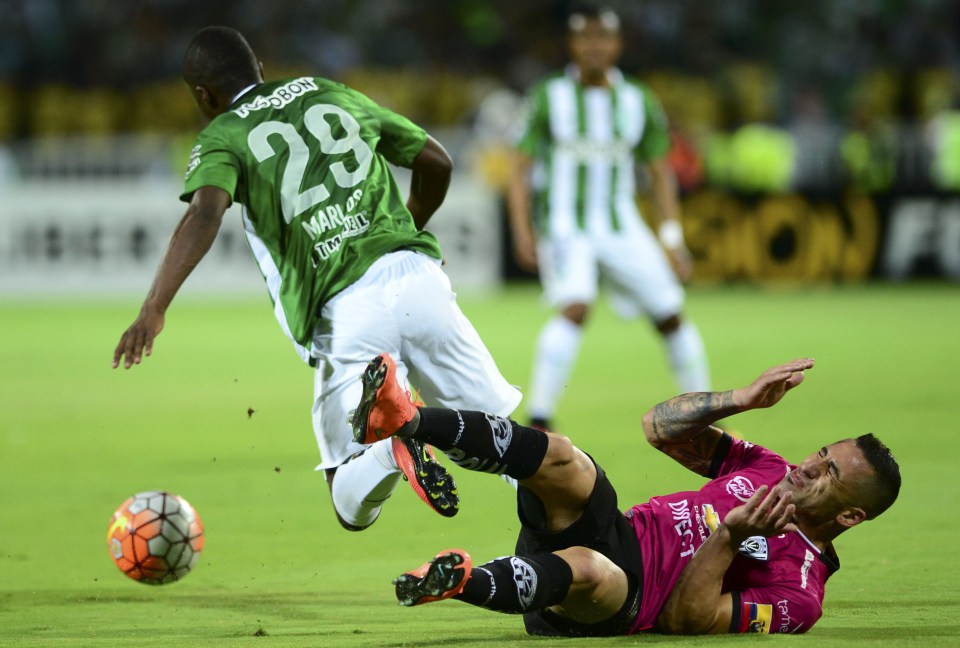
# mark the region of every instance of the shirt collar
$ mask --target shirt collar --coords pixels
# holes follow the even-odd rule
[[[247,86],[237,93],[233,98],[230,103],[231,105],[234,103],[242,96],[257,85],[259,84],[254,83]]]

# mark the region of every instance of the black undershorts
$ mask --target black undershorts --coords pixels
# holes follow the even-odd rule
[[[602,622],[591,624],[580,623],[546,610],[523,614],[528,634],[556,636],[610,636],[627,634],[639,611],[643,587],[643,570],[639,545],[633,527],[618,507],[616,492],[603,470],[594,462],[597,473],[595,485],[583,515],[565,530],[554,532],[546,530],[545,510],[542,501],[530,490],[519,485],[517,493],[518,513],[521,525],[516,547],[516,555],[532,557],[538,554],[578,546],[588,547],[607,557],[627,574],[629,585],[627,600],[620,612]]]

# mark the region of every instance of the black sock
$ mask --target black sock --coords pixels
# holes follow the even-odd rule
[[[544,432],[517,424],[509,419],[481,412],[422,407],[420,411],[419,426],[412,436],[445,452],[452,461],[463,468],[476,471],[508,475],[517,479],[527,479],[538,470],[546,454],[548,438]]]
[[[551,553],[542,553],[532,557],[511,556],[499,558],[472,569],[471,574],[462,592],[455,597],[462,601],[491,610],[509,613],[521,613],[540,610],[559,603],[565,599],[572,583],[572,569],[563,559]]]

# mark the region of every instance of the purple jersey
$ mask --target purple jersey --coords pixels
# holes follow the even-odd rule
[[[715,478],[697,491],[682,492],[654,498],[629,510],[626,514],[634,527],[643,558],[644,588],[640,610],[630,633],[647,630],[653,626],[675,583],[694,553],[718,526],[729,511],[746,502],[760,485],[775,486],[794,465],[768,449],[739,440],[732,440]],[[798,533],[790,533],[769,538],[754,536],[745,541],[725,576],[722,591],[733,595],[734,605],[731,632],[796,633],[808,631],[821,616],[825,583],[831,571]]]

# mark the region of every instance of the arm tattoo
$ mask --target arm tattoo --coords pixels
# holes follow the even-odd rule
[[[684,394],[658,404],[654,407],[653,418],[653,430],[658,441],[664,444],[693,441],[698,434],[715,421],[738,412],[739,408],[733,403],[733,391],[723,392],[700,392]]]

